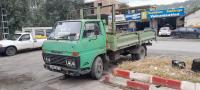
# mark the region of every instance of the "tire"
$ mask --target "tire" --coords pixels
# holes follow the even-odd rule
[[[91,75],[92,79],[97,80],[98,80],[102,77],[103,73],[103,70],[104,68],[102,59],[99,57],[97,57],[93,63],[91,71]]]
[[[141,46],[138,48],[138,52],[135,54],[131,54],[131,58],[134,60],[137,60],[144,59],[147,54],[147,48],[146,50],[145,46]]]
[[[17,53],[17,49],[14,47],[7,47],[4,53],[5,53],[5,55],[9,56],[13,56]]]
[[[192,70],[196,72],[200,72],[200,58],[198,59],[194,59],[192,65]]]

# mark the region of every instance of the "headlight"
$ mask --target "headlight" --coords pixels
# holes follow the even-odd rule
[[[47,57],[43,57],[44,61],[47,63],[51,63],[51,58]]]
[[[66,66],[74,68],[76,67],[75,60],[66,60]]]

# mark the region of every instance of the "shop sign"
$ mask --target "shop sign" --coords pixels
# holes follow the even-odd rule
[[[162,10],[148,11],[148,18],[152,19],[150,18],[156,18],[169,17],[182,16],[186,15],[185,14],[184,11],[184,8],[176,8],[172,9]]]
[[[124,14],[119,14],[121,15],[115,15],[115,21],[119,22],[120,21],[125,21],[126,20]],[[112,16],[111,15],[108,17],[109,21],[112,21]]]
[[[141,13],[138,13],[134,14],[129,14],[125,15],[126,20],[128,21],[133,20],[133,21],[137,21],[141,20]]]

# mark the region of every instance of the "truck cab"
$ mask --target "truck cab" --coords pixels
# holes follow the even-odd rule
[[[52,71],[55,71],[60,72],[66,74],[75,76],[88,73],[91,72],[92,76],[97,79],[101,77],[103,69],[103,62],[102,57],[106,52],[106,32],[105,27],[102,21],[101,20],[93,19],[95,20],[91,19],[85,20],[87,19],[84,19],[80,20],[75,20],[61,21],[57,22],[54,28],[53,27],[53,32],[50,36],[47,41],[44,42],[43,47],[43,53],[44,63],[45,61],[44,67]]]

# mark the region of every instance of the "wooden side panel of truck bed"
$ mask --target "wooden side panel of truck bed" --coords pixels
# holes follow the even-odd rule
[[[115,51],[129,47],[136,45],[141,45],[139,44],[145,43],[151,40],[154,40],[156,37],[155,31],[153,30],[146,30],[142,31],[128,32],[126,32],[115,34],[107,34],[107,49],[110,50]]]

